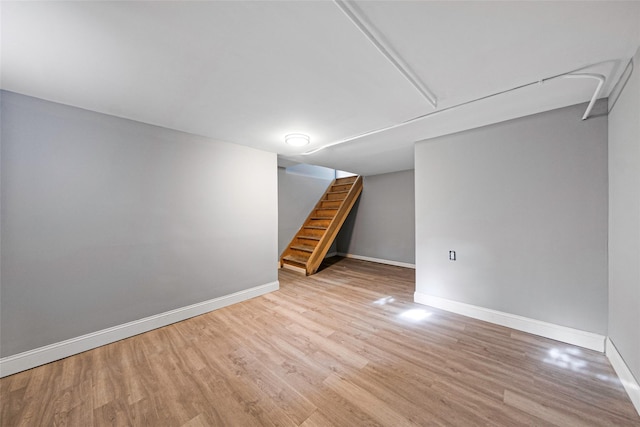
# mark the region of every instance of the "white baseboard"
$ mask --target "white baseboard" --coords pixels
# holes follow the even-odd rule
[[[259,296],[279,289],[279,281],[269,283],[206,301],[162,313],[70,339],[0,359],[0,377],[4,377],[98,347],[140,334],[155,329]]]
[[[638,414],[640,415],[640,385],[638,381],[634,376],[619,353],[614,344],[608,337],[606,340],[606,355],[615,371],[628,394]]]
[[[415,291],[414,298],[415,302],[492,323],[559,341],[602,352],[604,352],[605,336],[572,328],[558,325],[520,316],[454,301],[421,293]]]
[[[336,255],[344,257],[367,261],[396,266],[414,269],[417,267],[413,264],[397,261],[388,260],[370,257],[352,254],[338,252]]]

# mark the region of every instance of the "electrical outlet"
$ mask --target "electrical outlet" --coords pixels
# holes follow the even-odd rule
[[[454,261],[456,260],[456,252],[454,251],[449,251],[449,260]]]

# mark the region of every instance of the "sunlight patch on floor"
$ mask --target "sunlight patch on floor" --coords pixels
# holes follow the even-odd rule
[[[391,296],[387,296],[379,299],[373,302],[374,304],[382,306],[395,301],[395,298]]]
[[[411,309],[400,313],[399,317],[405,320],[413,321],[414,322],[418,322],[430,317],[432,313],[423,309]]]

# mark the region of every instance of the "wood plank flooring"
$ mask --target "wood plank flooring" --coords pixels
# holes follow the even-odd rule
[[[0,380],[1,426],[407,426],[640,426],[640,420],[605,355],[412,303],[414,270],[354,260],[333,258],[318,274],[308,277],[281,269],[279,291],[5,378]]]

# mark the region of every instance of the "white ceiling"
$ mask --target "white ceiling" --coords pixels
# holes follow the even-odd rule
[[[360,15],[438,98],[438,112],[405,125],[397,125],[435,111],[416,89],[403,77],[332,1],[298,2],[253,1],[201,2],[1,2],[2,25],[1,87],[7,90],[278,153],[281,157],[368,175],[413,168],[413,143],[424,139],[586,101],[594,94],[596,80],[555,79],[456,108],[451,107],[577,69],[604,74],[607,78],[602,97],[607,95],[640,44],[640,2],[405,2],[397,1],[357,2],[354,6]],[[301,149],[284,145],[285,133],[300,132],[311,135],[312,144]],[[345,140],[349,141],[305,156],[300,153]],[[389,127],[393,129],[356,137]]]

